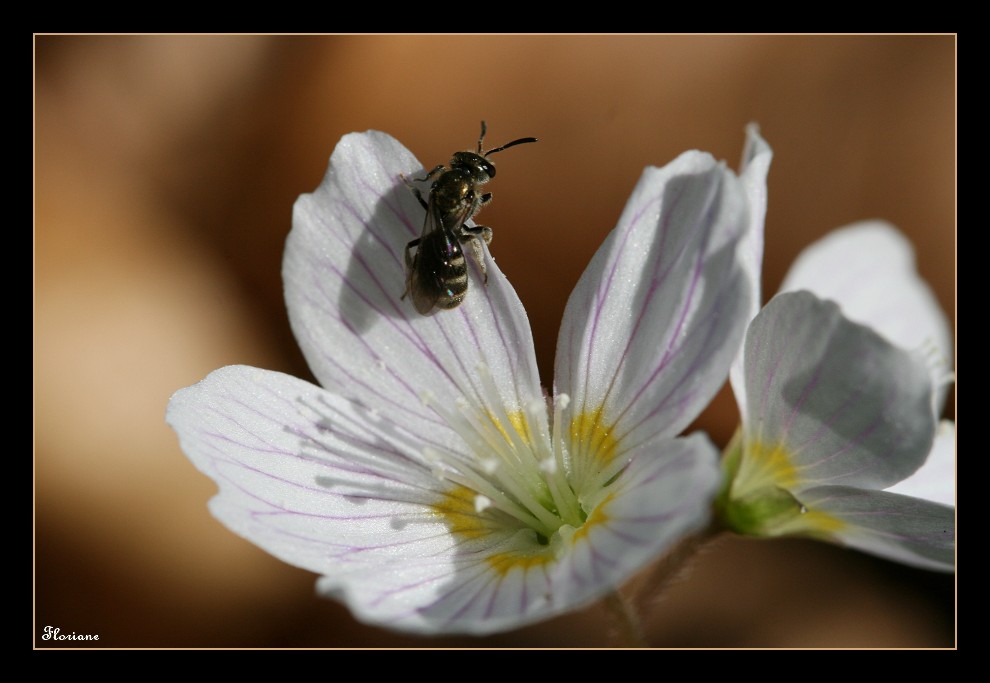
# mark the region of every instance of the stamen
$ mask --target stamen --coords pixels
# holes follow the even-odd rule
[[[482,381],[483,387],[486,393],[493,401],[485,407],[490,410],[494,408],[499,412],[492,415],[505,426],[504,431],[508,436],[517,457],[517,461],[523,468],[530,469],[534,466],[533,458],[525,458],[527,454],[531,456],[533,452],[522,439],[517,430],[513,428],[512,422],[509,416],[487,365],[482,363],[478,365],[477,372]]]
[[[564,472],[565,464],[563,444],[567,428],[563,419],[563,412],[569,406],[570,400],[569,394],[564,393],[560,393],[554,401],[553,425],[554,437],[553,441],[554,449],[554,455],[558,468]]]
[[[487,498],[491,504],[544,535],[552,535],[561,524],[561,520],[536,499],[547,495],[546,483],[533,464],[525,465],[526,461],[534,462],[531,449],[525,447],[504,410],[505,431],[510,437],[515,434],[518,447],[514,449],[491,419],[482,419],[478,411],[463,399],[455,401],[458,411],[450,411],[442,403],[433,401],[427,395],[428,404],[465,442],[468,448],[465,452],[449,451],[440,455],[447,468],[443,473],[446,479],[460,484]],[[492,402],[501,408],[502,402],[494,393]],[[499,467],[498,460],[503,460],[507,467]],[[490,454],[495,457],[483,457],[478,454]]]
[[[598,486],[603,487],[608,482],[615,478],[629,463],[629,457],[620,457],[616,453],[608,464],[597,473],[597,478]]]
[[[510,498],[501,491],[495,488],[491,482],[479,476],[472,477],[462,476],[457,472],[445,471],[445,478],[464,487],[475,491],[489,499],[494,507],[516,519],[521,523],[545,535],[551,535],[560,525],[560,521],[550,517],[556,522],[549,525],[544,520],[535,516],[529,507]]]
[[[564,412],[569,406],[571,402],[570,395],[561,392],[554,401],[554,456],[560,470],[569,472],[573,482],[582,482],[585,475],[584,466],[586,459],[581,457],[582,452],[571,453],[565,444],[571,444],[571,419],[564,419]],[[582,443],[574,444],[578,449],[582,448]]]
[[[476,369],[476,399],[443,399],[425,391],[421,396],[422,403],[439,416],[463,441],[466,447],[423,449],[423,458],[437,477],[457,484],[473,492],[473,504],[477,514],[494,509],[512,517],[548,539],[564,524],[579,528],[586,516],[573,486],[573,455],[568,449],[582,444],[574,442],[572,417],[564,418],[572,399],[566,394],[558,394],[550,411],[545,398],[503,397],[488,366],[482,363]],[[627,464],[617,459],[597,474],[611,478]]]
[[[561,517],[569,524],[573,526],[579,526],[581,522],[581,513],[580,504],[567,478],[568,469],[564,441],[566,433],[564,426],[563,411],[570,403],[569,395],[561,393],[554,402],[553,423],[551,441],[552,450],[546,453],[546,457],[540,463],[541,470],[547,473],[547,481]],[[559,471],[560,477],[556,476]]]

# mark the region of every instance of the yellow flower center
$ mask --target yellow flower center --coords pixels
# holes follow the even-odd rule
[[[517,568],[528,569],[552,560],[563,543],[584,540],[590,528],[609,519],[604,509],[610,497],[604,489],[624,468],[611,427],[603,420],[601,408],[573,416],[564,415],[570,399],[564,394],[557,397],[551,419],[543,399],[518,410],[505,410],[492,385],[478,408],[459,400],[454,411],[428,397],[426,401],[465,441],[467,452],[424,452],[425,459],[433,465],[435,475],[452,485],[432,507],[452,533],[466,540],[476,540],[498,532],[506,539],[486,561],[502,575]],[[483,380],[491,380],[485,369],[478,370]]]

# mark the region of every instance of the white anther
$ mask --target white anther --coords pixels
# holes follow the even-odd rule
[[[564,393],[560,393],[556,398],[556,403],[560,410],[565,410],[568,406],[571,400],[568,394]]]
[[[488,497],[478,494],[480,495],[475,496],[474,502],[475,512],[480,513],[492,506],[492,501]]]

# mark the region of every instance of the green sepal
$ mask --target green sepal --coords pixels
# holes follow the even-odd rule
[[[787,490],[774,486],[759,489],[740,499],[726,498],[719,510],[722,523],[731,530],[739,534],[757,536],[776,536],[775,530],[802,515],[807,509]]]

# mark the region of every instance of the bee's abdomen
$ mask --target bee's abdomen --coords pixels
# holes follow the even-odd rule
[[[444,264],[442,281],[440,285],[441,292],[436,304],[439,308],[450,309],[455,308],[464,300],[468,287],[468,274],[465,259],[459,251],[451,256]]]

